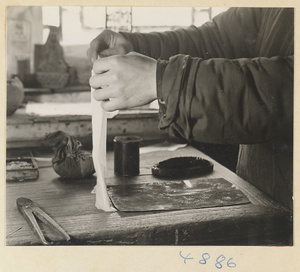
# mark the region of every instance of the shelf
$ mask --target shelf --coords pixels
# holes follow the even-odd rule
[[[44,145],[42,144],[42,140],[46,133],[62,130],[81,140],[90,141],[92,136],[92,131],[91,116],[87,115],[67,116],[48,116],[44,117],[38,116],[30,116],[25,113],[25,107],[19,109],[12,115],[7,117],[7,148],[39,147]],[[133,110],[127,110],[119,111],[118,115],[112,119],[108,119],[107,126],[107,141],[112,142],[113,138],[118,135],[136,135],[150,141],[162,139],[162,140],[167,138],[167,133],[158,129],[159,116],[157,110],[141,109],[135,109]]]
[[[90,86],[86,85],[82,85],[78,86],[69,86],[62,88],[57,89],[45,88],[24,88],[25,95],[28,94],[46,94],[61,93],[80,92],[90,92]]]

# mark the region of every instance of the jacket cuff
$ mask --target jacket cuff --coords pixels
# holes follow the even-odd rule
[[[163,78],[164,73],[166,68],[168,64],[168,61],[160,60],[158,60],[157,63],[156,77],[157,85],[157,96],[159,108],[160,115],[161,117],[165,114],[166,110],[166,105],[163,96],[162,92],[163,92],[162,88]]]
[[[157,95],[160,107],[160,111],[162,114],[159,124],[159,129],[164,129],[168,128],[171,124],[175,122],[178,114],[178,110],[180,97],[180,93],[184,86],[186,79],[186,74],[187,68],[189,61],[189,56],[179,55],[173,57],[168,61],[158,61],[157,68]]]

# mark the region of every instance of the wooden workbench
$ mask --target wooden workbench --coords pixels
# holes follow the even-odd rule
[[[91,194],[95,182],[95,177],[85,180],[69,182],[61,180],[55,173],[51,167],[40,168],[40,176],[38,180],[29,182],[19,182],[7,183],[6,200],[6,227],[7,245],[39,245],[39,241],[33,233],[16,207],[16,198],[25,197],[32,199],[45,211],[60,224],[73,239],[73,244],[94,245],[175,245],[179,244],[194,245],[291,245],[291,214],[258,190],[221,165],[209,158],[199,151],[191,147],[187,147],[172,151],[163,151],[152,153],[142,154],[140,160],[141,175],[133,178],[116,177],[113,173],[113,153],[109,151],[107,156],[108,170],[107,183],[111,185],[116,184],[146,183],[158,181],[151,174],[150,166],[159,161],[176,156],[199,156],[211,160],[214,164],[214,171],[204,178],[215,178],[222,177],[229,181],[244,192],[251,202],[249,204],[210,208],[157,212],[120,212],[106,213],[95,208],[95,195]],[[40,224],[49,237],[59,243],[60,237],[55,235]]]
[[[75,137],[82,142],[87,143],[91,142],[92,134],[91,115],[47,116],[30,116],[25,113],[25,108],[20,108],[12,115],[7,117],[7,136],[6,147],[10,149],[13,148],[38,147],[42,147],[42,140],[46,134],[60,130],[66,132]],[[126,110],[120,111],[118,115],[107,121],[107,138],[108,142],[112,142],[113,138],[117,135],[131,135],[133,134],[141,137],[146,141],[152,141],[166,139],[167,135],[165,131],[162,131],[157,128],[158,118],[158,111],[154,110],[137,109],[135,110]]]
[[[6,147],[10,149],[32,147],[42,147],[41,141],[46,134],[60,130],[64,131],[75,137],[83,143],[88,144],[91,142],[92,132],[91,115],[67,115],[39,116],[26,114],[26,103],[30,102],[41,103],[51,103],[55,102],[64,103],[79,103],[90,102],[90,86],[73,86],[60,89],[34,88],[25,88],[24,91],[25,94],[24,103],[15,113],[7,117],[6,128],[7,126],[7,138]],[[167,139],[167,133],[158,129],[159,114],[157,109],[151,109],[147,106],[126,110],[120,110],[117,116],[107,121],[107,138],[108,142],[112,142],[113,138],[117,135],[136,135],[142,137],[144,141],[153,141]]]

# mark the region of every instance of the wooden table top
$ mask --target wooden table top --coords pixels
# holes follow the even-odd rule
[[[277,244],[284,245],[290,243],[284,235],[291,234],[291,215],[278,204],[254,187],[223,166],[192,147],[188,146],[174,151],[163,151],[141,154],[140,159],[140,176],[130,178],[118,177],[113,174],[113,152],[108,152],[107,157],[108,176],[106,180],[108,185],[157,182],[156,178],[151,175],[151,166],[158,162],[172,157],[183,156],[199,156],[214,162],[214,171],[203,178],[223,178],[232,183],[247,196],[251,203],[239,205],[209,208],[156,212],[115,212],[109,213],[98,210],[95,206],[95,195],[90,193],[97,181],[95,177],[84,180],[72,181],[62,181],[51,167],[39,167],[39,179],[35,181],[17,182],[7,182],[6,197],[6,245],[37,245],[42,244],[31,230],[16,206],[16,198],[21,197],[29,198],[35,202],[59,224],[72,238],[72,244],[93,245],[172,245],[180,244],[191,245],[272,245]],[[41,227],[49,238],[59,244],[61,237],[48,230],[41,222]]]

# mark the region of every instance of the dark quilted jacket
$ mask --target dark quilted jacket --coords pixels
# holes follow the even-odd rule
[[[293,122],[294,18],[293,9],[289,8],[280,9],[250,8],[233,8],[217,16],[213,20],[199,27],[192,26],[188,28],[161,33],[123,33],[124,36],[132,42],[136,51],[159,60],[157,66],[157,89],[161,113],[160,128],[167,129],[170,135],[191,142],[199,142],[229,144],[240,144],[239,158],[237,168],[237,174],[288,207],[292,208],[293,134]]]

